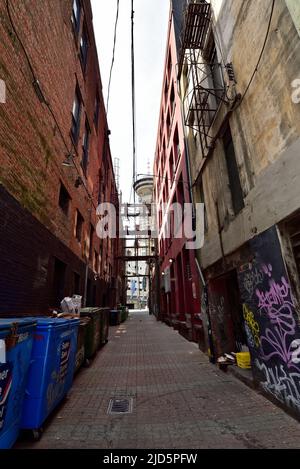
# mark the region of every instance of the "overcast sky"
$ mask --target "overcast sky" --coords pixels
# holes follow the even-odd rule
[[[136,92],[137,146],[137,173],[147,173],[147,162],[150,161],[150,171],[152,175],[160,104],[169,10],[169,0],[135,0],[134,4],[135,16],[135,48]],[[128,201],[132,183],[132,124],[131,101],[131,0],[120,0],[120,6],[115,59],[111,86],[108,116],[108,122],[111,133],[110,139],[112,156],[120,158],[120,187],[123,193],[123,200]],[[112,56],[114,25],[116,12],[117,0],[92,0],[94,26],[103,85],[104,100],[106,104],[109,73]]]

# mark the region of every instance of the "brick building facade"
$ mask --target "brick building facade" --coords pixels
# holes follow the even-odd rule
[[[118,197],[109,145],[109,133],[102,93],[102,87],[93,28],[90,0],[55,0],[47,2],[17,0],[0,3],[0,77],[6,84],[6,103],[0,105],[0,276],[0,314],[43,314],[58,306],[62,297],[76,293],[86,297],[87,305],[114,306],[118,301],[118,265],[115,259],[120,250],[120,239],[100,240],[96,234],[96,208],[99,202],[113,202],[118,208]]]
[[[157,141],[154,166],[154,198],[158,212],[157,218],[159,238],[158,243],[161,268],[161,316],[163,320],[179,329],[181,333],[190,339],[197,339],[197,329],[202,327],[198,317],[200,310],[199,290],[200,284],[196,267],[194,250],[186,248],[187,237],[176,237],[177,233],[174,232],[174,218],[168,216],[171,204],[178,203],[183,208],[185,203],[191,203],[187,149],[185,140],[180,98],[178,93],[177,70],[179,47],[179,37],[184,1],[171,1],[170,17],[161,103]]]

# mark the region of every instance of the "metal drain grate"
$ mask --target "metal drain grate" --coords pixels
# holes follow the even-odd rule
[[[118,398],[118,399],[115,398],[110,400],[108,408],[108,414],[123,414],[132,413],[133,403],[133,399]]]

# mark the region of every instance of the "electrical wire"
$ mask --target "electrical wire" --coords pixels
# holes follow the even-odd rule
[[[136,180],[136,111],[135,88],[135,65],[134,42],[134,0],[131,0],[131,75],[132,81],[131,79],[132,97],[132,123],[133,145],[133,186]],[[135,202],[135,190],[134,192],[134,204]]]
[[[269,20],[267,30],[264,41],[258,60],[257,64],[254,70],[250,80],[248,84],[244,93],[238,103],[236,107],[239,107],[244,99],[249,90],[252,83],[257,72],[266,46],[270,31],[274,10],[275,4],[275,0],[272,0],[271,11]]]
[[[6,0],[6,8],[10,23],[15,34],[20,44],[25,56],[30,70],[33,78],[33,84],[38,83],[39,85],[35,71],[33,67],[30,59],[23,42],[20,36],[17,31],[11,14],[10,5],[10,0]],[[52,117],[58,130],[64,145],[69,156],[71,152],[67,144],[60,126],[54,113],[49,102],[45,98],[43,94],[42,95],[43,101]],[[75,169],[82,182],[82,184],[93,206],[97,211],[97,206],[93,203],[93,198],[81,177],[81,173],[76,164],[74,158],[72,160]]]
[[[115,57],[115,53],[117,36],[117,30],[119,14],[119,0],[117,0],[117,7],[115,23],[114,32],[113,49],[111,66],[110,71],[108,87],[107,100],[106,111],[108,115],[109,100],[110,96],[110,89],[111,85],[112,73]]]

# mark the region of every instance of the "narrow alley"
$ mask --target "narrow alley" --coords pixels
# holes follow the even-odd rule
[[[82,370],[76,378],[69,396],[47,423],[41,440],[35,444],[26,438],[20,439],[14,448],[100,448],[104,449],[145,448],[177,449],[184,448],[198,449],[213,448],[298,448],[300,439],[300,428],[298,422],[290,417],[286,413],[230,375],[218,370],[199,349],[196,344],[187,341],[175,331],[160,323],[145,311],[131,312],[127,323],[111,328],[109,341],[89,367]],[[132,413],[121,415],[107,414],[110,398],[124,398],[133,400]]]
[[[0,451],[8,449],[95,449],[96,458],[109,451],[113,465],[116,450],[155,450],[165,457],[163,450],[208,449],[295,449],[300,447],[300,5],[300,0],[54,0],[0,0]],[[153,465],[177,463],[171,455]]]

